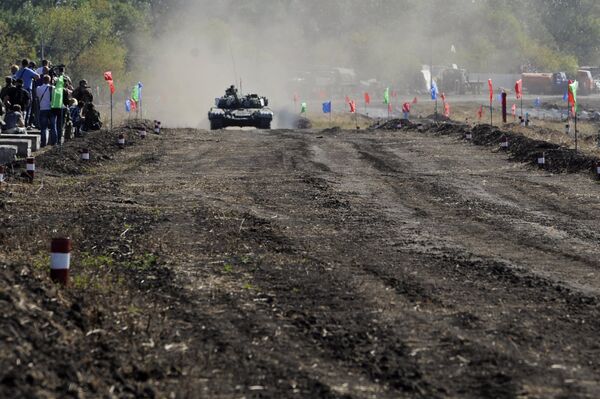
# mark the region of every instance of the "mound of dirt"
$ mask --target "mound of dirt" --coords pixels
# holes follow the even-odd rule
[[[377,130],[396,130],[404,128],[410,128],[418,125],[407,119],[394,118],[396,119],[392,119],[385,121],[379,121],[368,129]]]
[[[307,118],[303,117],[299,117],[296,122],[294,126],[298,129],[311,129],[312,127],[312,122]]]
[[[436,121],[451,122],[452,120],[444,115],[440,113],[435,114],[435,113],[426,117],[426,119],[428,119]]]
[[[149,121],[140,120],[136,121],[129,121],[123,125],[112,130],[102,130],[85,134],[85,136],[66,142],[63,146],[56,146],[36,157],[36,166],[55,172],[71,175],[78,175],[87,173],[91,167],[95,166],[113,158],[115,153],[121,150],[118,144],[118,138],[122,133],[125,138],[125,147],[132,146],[141,139],[139,133],[142,129],[147,131],[147,140],[151,135],[153,127],[153,123]],[[81,161],[80,156],[82,149],[87,149],[90,153],[90,160],[86,161]]]
[[[327,128],[322,130],[321,133],[326,134],[336,134],[340,132],[341,132],[341,128],[338,126],[333,126],[335,127]]]

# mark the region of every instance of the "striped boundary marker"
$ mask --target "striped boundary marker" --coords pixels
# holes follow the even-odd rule
[[[86,161],[90,160],[90,154],[89,149],[86,148],[81,150],[81,160]]]
[[[5,179],[5,167],[4,165],[0,165],[0,183],[3,183]]]
[[[32,182],[34,179],[36,166],[35,165],[35,158],[29,156],[26,160],[26,169],[27,175],[30,179]]]
[[[161,128],[161,122],[157,120],[155,120],[154,123],[155,123],[154,128],[154,133],[159,134],[160,134]]]
[[[500,147],[503,149],[508,149],[509,145],[509,142],[507,137],[506,136],[502,136],[500,140]]]
[[[540,157],[537,158],[537,162],[538,166],[543,167],[545,166],[546,162],[545,153],[542,153]]]
[[[125,144],[125,138],[123,134],[119,134],[117,142],[120,148],[124,148]]]
[[[72,243],[70,238],[54,238],[51,243],[51,253],[50,276],[51,280],[64,286],[68,285],[71,253],[72,249]]]

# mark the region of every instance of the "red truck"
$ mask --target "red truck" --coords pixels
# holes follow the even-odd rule
[[[563,94],[567,88],[568,80],[564,72],[559,72],[555,73],[522,73],[523,88],[524,92],[531,94]]]

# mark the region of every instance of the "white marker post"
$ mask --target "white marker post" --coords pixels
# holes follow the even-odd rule
[[[145,139],[147,135],[146,130],[144,129],[139,131],[139,135],[141,139]]]
[[[2,165],[0,165],[0,184],[4,182],[5,176],[5,167]]]
[[[120,148],[124,148],[125,146],[125,138],[123,134],[119,134],[118,139],[118,145]]]
[[[502,136],[500,143],[501,150],[502,149],[507,150],[509,146],[509,142],[507,137],[506,136]]]
[[[81,158],[79,158],[83,161],[89,161],[90,159],[90,154],[89,149],[82,149],[81,152]]]
[[[542,167],[543,168],[546,162],[545,157],[545,153],[541,153],[543,154],[539,157],[538,156],[537,162],[538,166]]]

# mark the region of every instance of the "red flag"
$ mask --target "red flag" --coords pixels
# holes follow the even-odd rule
[[[483,105],[481,105],[480,108],[477,113],[478,115],[479,120],[481,120],[483,116]]]
[[[356,111],[356,104],[354,100],[350,100],[352,101],[349,101],[350,111],[351,113],[355,113]]]
[[[364,99],[366,105],[370,104],[370,96],[368,92],[365,92],[364,95]]]
[[[517,108],[516,104],[513,104],[511,108],[512,114],[514,118],[516,118],[516,114]]]
[[[415,96],[412,102],[412,104],[417,104],[418,102],[417,96],[416,98]]]
[[[390,102],[388,105],[388,113],[392,113],[393,111],[392,105]]]
[[[135,101],[132,99],[130,100],[131,104],[131,111],[136,111],[137,109],[137,105],[136,101]]]
[[[522,79],[520,79],[516,82],[515,87],[516,100],[517,99],[521,99],[522,97]]]
[[[104,79],[108,82],[111,93],[112,94],[116,93],[115,92],[115,88],[113,79],[112,74],[112,72],[108,71],[104,73]]]
[[[492,79],[488,79],[489,96],[490,100],[490,104],[494,103],[493,102],[493,86]]]
[[[448,119],[450,116],[450,107],[449,103],[445,102],[444,103],[444,114]]]
[[[442,92],[441,97],[442,101],[444,102],[446,101],[446,97],[444,92]]]
[[[411,104],[409,102],[405,102],[402,107],[402,112],[405,113],[409,113],[410,111]]]
[[[346,94],[345,99],[345,101],[348,105],[350,103],[350,99]]]

